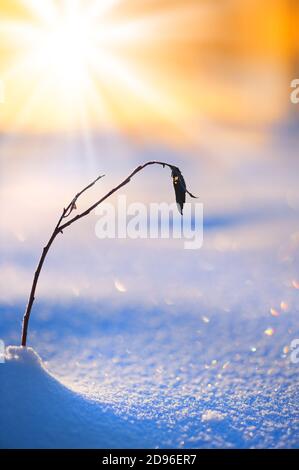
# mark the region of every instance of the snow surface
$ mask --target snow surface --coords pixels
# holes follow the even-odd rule
[[[110,447],[239,448],[248,447],[293,448],[299,445],[299,421],[298,364],[291,363],[289,346],[293,338],[298,337],[298,312],[296,308],[297,290],[277,280],[277,273],[270,282],[269,291],[273,292],[273,285],[280,286],[276,297],[288,300],[288,312],[276,305],[277,315],[273,316],[266,306],[269,293],[259,294],[242,277],[240,268],[237,283],[236,266],[231,268],[236,286],[234,292],[228,292],[224,285],[221,298],[225,305],[220,307],[215,296],[213,308],[209,308],[200,297],[196,306],[169,304],[149,309],[142,307],[106,310],[103,305],[75,304],[71,307],[40,305],[32,324],[31,342],[47,361],[46,366],[56,378],[48,373],[38,357],[31,349],[9,348],[6,363],[0,365],[1,398],[0,403],[1,428],[0,433],[0,447]],[[4,324],[9,325],[8,318],[18,318],[18,312],[8,308],[4,313]],[[247,275],[252,262],[252,256],[242,259]],[[215,295],[218,279],[212,270],[214,282],[208,280]],[[259,272],[253,285],[262,283],[263,273]],[[6,337],[15,337],[16,325],[12,323],[13,334],[7,332]],[[247,294],[246,307],[237,301]],[[219,283],[224,274],[219,271]],[[248,293],[253,290],[253,299]],[[228,285],[233,281],[228,277]],[[240,259],[234,261],[239,265]]]
[[[124,445],[130,447],[151,446],[154,442],[154,433],[147,433],[146,427],[142,424],[128,422],[84,396],[71,391],[49,374],[37,353],[31,348],[26,348],[9,346],[6,351],[5,364],[0,370],[1,384],[0,407],[1,423],[0,446],[4,448],[38,448],[65,447],[69,448],[92,447],[120,447]]]
[[[90,195],[91,200],[108,190],[133,168],[147,159],[163,159],[175,163],[181,168],[190,188],[204,204],[204,246],[198,251],[183,250],[181,240],[97,240],[94,229],[97,217],[92,215],[57,239],[42,273],[30,324],[28,343],[43,359],[43,365],[33,351],[10,349],[5,363],[0,365],[0,447],[79,447],[262,448],[299,447],[299,364],[290,361],[290,345],[299,335],[299,190],[298,127],[296,132],[279,142],[278,131],[273,142],[255,137],[247,147],[244,134],[230,145],[220,137],[208,135],[205,143],[210,152],[204,153],[205,146],[195,155],[185,155],[159,148],[133,152],[119,144],[119,154],[97,143],[96,161],[87,174],[86,159],[81,159],[80,149],[68,159],[48,142],[21,142],[16,150],[17,167],[10,148],[4,151],[1,231],[0,280],[3,288],[0,294],[0,337],[7,344],[19,345],[22,316],[37,258],[64,201],[98,172],[109,175]],[[133,202],[138,201],[173,201],[173,188],[168,174],[150,169],[148,175],[136,179],[127,192]]]

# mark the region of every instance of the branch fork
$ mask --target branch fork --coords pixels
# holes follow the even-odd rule
[[[97,183],[97,182],[106,175],[99,176],[75,195],[68,205],[64,208],[60,217],[47,243],[44,247],[35,272],[34,275],[26,309],[23,318],[21,341],[21,346],[26,347],[27,341],[28,326],[32,308],[34,303],[36,290],[40,274],[49,250],[58,234],[62,234],[65,229],[77,221],[86,216],[109,197],[121,188],[129,183],[135,175],[148,166],[155,165],[165,166],[170,168],[174,186],[177,204],[181,214],[183,213],[183,206],[185,202],[185,197],[187,192],[192,198],[196,198],[186,189],[185,181],[178,167],[164,162],[156,161],[151,161],[139,166],[124,180],[122,182],[85,210],[69,219],[69,217],[77,207],[77,202],[81,195],[84,193]]]

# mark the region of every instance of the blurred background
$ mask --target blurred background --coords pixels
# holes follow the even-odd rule
[[[190,188],[204,205],[204,244],[202,250],[187,252],[179,240],[98,240],[95,235],[96,214],[91,214],[56,240],[41,277],[28,340],[49,362],[50,368],[65,382],[94,394],[124,412],[124,402],[143,417],[154,416],[155,422],[171,419],[168,445],[259,446],[295,446],[299,444],[294,382],[299,370],[288,361],[289,344],[298,334],[299,161],[299,105],[290,103],[291,81],[299,76],[299,6],[297,0],[106,0],[102,1],[2,0],[0,10],[0,77],[4,92],[0,106],[1,222],[1,320],[1,337],[7,342],[18,343],[23,312],[37,259],[65,203],[99,174],[107,174],[79,203],[79,211],[122,180],[134,167],[150,159],[165,160],[180,167]],[[173,191],[168,171],[153,166],[137,176],[125,190],[129,202],[173,202]],[[209,407],[225,415],[231,405],[240,410],[216,432],[206,418],[199,432],[194,421],[204,413],[203,395]],[[257,409],[252,404],[255,389],[262,389]],[[269,418],[260,420],[260,407]],[[164,403],[165,386],[170,402]],[[184,400],[185,411],[177,403]],[[280,402],[281,387],[285,398]]]
[[[82,207],[114,185],[135,166],[149,159],[163,159],[180,166],[190,186],[204,204],[207,229],[220,224],[241,226],[245,222],[252,226],[252,219],[264,224],[278,217],[296,219],[298,207],[298,123],[299,107],[290,101],[291,81],[298,76],[298,6],[296,1],[273,0],[270,6],[258,1],[223,0],[219,1],[170,0],[156,1],[152,0],[58,1],[15,0],[2,2],[0,29],[0,76],[3,84],[4,100],[0,107],[1,189],[1,231],[4,251],[1,275],[4,281],[10,275],[9,290],[4,289],[3,298],[25,295],[28,290],[27,265],[30,273],[42,245],[62,207],[74,193],[100,173],[107,175],[82,203]],[[173,201],[173,196],[167,175],[151,167],[126,189],[129,201]],[[87,236],[86,246],[93,261],[95,251],[101,257],[105,251],[94,235],[95,218],[91,216],[65,236],[75,244]],[[65,282],[52,280],[46,283],[47,271],[43,275],[44,288],[59,292],[67,282],[76,284],[73,276],[89,278],[89,268],[86,274],[72,267],[72,258],[78,254],[68,255],[62,245],[63,256],[56,255],[64,270],[71,266],[72,280],[62,274]],[[285,222],[279,223],[273,235],[242,238],[240,243],[270,244],[282,229],[291,232],[291,228]],[[120,263],[111,266],[109,261],[105,268],[117,271]],[[106,291],[102,286],[95,289],[99,297]],[[71,289],[66,288],[64,295],[72,295]],[[175,248],[175,240],[165,249]],[[97,275],[102,276],[101,268],[97,267]],[[141,245],[147,250],[149,241]],[[71,248],[79,254],[79,246]],[[210,233],[205,233],[207,245]],[[148,287],[153,280],[143,283]],[[60,242],[54,251],[59,252]]]

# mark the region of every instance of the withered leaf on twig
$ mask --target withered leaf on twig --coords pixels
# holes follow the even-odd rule
[[[183,216],[183,207],[185,203],[186,199],[186,192],[191,198],[196,198],[196,196],[195,196],[187,190],[185,181],[183,176],[179,168],[174,166],[171,166],[172,171],[172,175],[174,190],[175,190],[176,202],[178,206],[179,211]]]
[[[36,290],[40,274],[43,268],[44,262],[51,247],[58,234],[62,234],[66,228],[86,216],[113,194],[131,181],[131,178],[145,168],[151,165],[159,165],[166,166],[171,169],[171,174],[173,181],[173,185],[175,190],[176,200],[180,213],[182,214],[187,192],[192,198],[196,198],[187,189],[184,179],[179,168],[168,163],[159,161],[149,161],[134,169],[129,176],[103,196],[87,208],[75,216],[70,218],[66,222],[65,220],[77,207],[77,202],[80,196],[93,186],[100,179],[105,175],[99,176],[75,195],[75,196],[68,205],[64,207],[61,215],[47,243],[43,248],[33,279],[23,320],[22,326],[21,345],[26,348],[27,340],[27,334],[30,316],[35,297]]]

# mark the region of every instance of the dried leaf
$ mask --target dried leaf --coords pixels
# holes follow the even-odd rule
[[[173,166],[171,167],[172,171],[172,175],[174,190],[175,190],[176,202],[178,206],[179,211],[183,216],[183,207],[185,203],[186,199],[186,192],[191,198],[196,198],[196,196],[195,196],[187,190],[185,181],[183,176],[181,172],[178,167]]]

